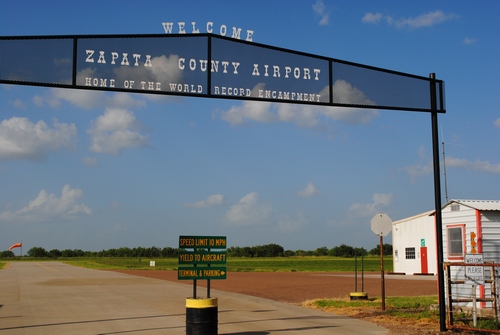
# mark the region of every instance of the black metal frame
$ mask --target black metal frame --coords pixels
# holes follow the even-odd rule
[[[71,85],[63,84],[43,83],[8,80],[4,80],[0,79],[0,84],[8,84],[65,88],[121,92],[153,94],[223,99],[244,100],[300,104],[324,106],[391,110],[398,110],[420,112],[433,112],[446,113],[443,91],[444,81],[415,75],[347,61],[276,47],[258,43],[239,40],[225,36],[214,35],[214,34],[203,33],[201,34],[133,34],[111,35],[64,35],[42,36],[14,36],[0,37],[0,42],[3,40],[20,40],[69,39],[73,39],[73,66],[72,81]],[[234,43],[240,43],[282,52],[323,60],[329,62],[329,70],[330,102],[315,102],[291,100],[284,100],[239,96],[217,95],[211,93],[211,72],[208,70],[207,77],[208,90],[206,94],[177,92],[161,91],[149,91],[136,89],[114,88],[107,87],[79,86],[76,85],[76,68],[77,64],[76,60],[78,39],[135,38],[171,38],[174,37],[180,37],[184,38],[197,37],[206,37],[208,40],[207,60],[211,60],[212,48],[212,39],[221,39],[230,41]],[[332,101],[333,93],[332,95],[333,88],[332,67],[333,63],[337,63],[400,76],[429,82],[429,86],[432,81],[440,93],[437,102],[438,108],[416,108],[400,106],[374,105],[367,105],[340,103],[335,103]]]

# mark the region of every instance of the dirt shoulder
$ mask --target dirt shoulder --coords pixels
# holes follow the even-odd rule
[[[238,293],[265,298],[281,302],[297,304],[310,300],[326,298],[348,298],[350,293],[355,291],[355,281],[353,275],[348,273],[285,272],[233,272],[228,274],[226,280],[211,280],[211,288],[224,291]],[[396,279],[395,276],[385,275],[385,288],[386,296],[408,296],[437,295],[437,277],[419,279]],[[177,281],[177,271],[143,270],[122,270],[118,272],[141,276],[180,282],[191,286],[193,281]],[[381,283],[380,274],[365,274],[364,283],[364,290],[362,290],[361,275],[358,276],[358,292],[366,292],[369,297],[381,296]],[[206,281],[198,281],[198,287],[206,287]]]

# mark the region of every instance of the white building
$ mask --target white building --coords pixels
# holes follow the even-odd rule
[[[485,262],[500,263],[500,200],[452,200],[442,207],[443,262],[464,262],[467,254],[482,254]],[[416,216],[394,222],[392,227],[394,272],[409,274],[437,274],[437,247],[435,225],[435,211],[430,211]],[[471,295],[471,284],[457,284],[452,287],[453,294],[460,295]],[[465,270],[463,266],[450,268],[451,280],[465,280]],[[478,285],[477,298],[490,297],[490,285]],[[489,268],[484,268],[485,279],[491,278]],[[483,302],[480,307],[487,307]]]
[[[443,256],[444,262],[465,262],[465,254],[482,254],[484,258],[484,262],[500,263],[500,201],[462,200],[452,200],[442,209],[443,237]],[[453,284],[452,291],[453,296],[472,296],[471,289],[473,284]],[[464,280],[465,276],[465,267],[455,267],[450,267],[451,281]],[[491,284],[477,286],[475,295],[479,298],[491,297]],[[485,281],[491,278],[491,274],[490,267],[483,267]],[[491,307],[491,303],[480,302],[479,307]],[[462,304],[455,304],[456,306],[471,305],[467,303]]]
[[[437,274],[437,258],[436,239],[434,211],[430,211],[416,216],[393,222],[392,232],[393,248],[393,271],[396,273],[413,274]]]

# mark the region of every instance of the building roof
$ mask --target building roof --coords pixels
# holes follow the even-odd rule
[[[500,200],[450,200],[447,204],[442,207],[445,207],[453,203],[457,203],[474,209],[481,210],[485,210],[500,211]]]
[[[404,222],[409,221],[422,217],[426,216],[430,216],[434,215],[435,211],[436,210],[431,210],[433,211],[430,211],[423,213],[410,217],[406,218],[396,221],[393,222],[393,225],[404,223]]]
[[[445,208],[453,203],[457,203],[464,206],[482,211],[500,211],[500,200],[458,200],[452,199],[441,208]],[[426,212],[410,217],[399,220],[393,222],[393,225],[399,224],[416,219],[421,217],[428,216],[434,216],[435,210],[430,211]]]

